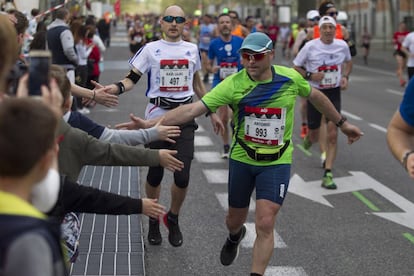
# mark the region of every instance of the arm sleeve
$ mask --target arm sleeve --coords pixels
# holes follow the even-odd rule
[[[153,127],[148,129],[130,130],[121,130],[105,128],[100,138],[100,140],[109,142],[134,146],[148,143],[154,141],[158,140],[158,132],[156,128],[157,127]]]
[[[29,233],[17,238],[10,246],[6,257],[7,261],[4,268],[4,275],[13,276],[29,275],[34,276],[53,276],[54,274],[52,253],[47,241],[40,235]]]
[[[62,202],[63,207],[62,212],[66,213],[71,212],[95,213],[98,214],[123,215],[138,214],[142,213],[142,200],[107,192],[91,187],[84,186],[74,182],[65,179],[63,186],[63,196],[59,198]]]

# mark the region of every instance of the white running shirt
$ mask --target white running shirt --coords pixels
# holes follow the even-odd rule
[[[410,53],[410,56],[408,56],[407,63],[407,67],[414,67],[414,56],[413,58],[414,50],[414,32],[411,32],[405,37],[403,43],[402,41],[402,46],[406,48]]]
[[[200,55],[197,46],[192,43],[184,41],[174,42],[168,42],[163,39],[148,43],[143,47],[129,60],[129,64],[143,74],[148,73],[148,85],[146,95],[149,98],[161,97],[174,98],[172,99],[182,98],[194,95],[193,84],[194,75],[201,67]],[[145,114],[146,119],[150,119],[164,114],[166,110],[157,107],[150,103],[148,103]]]
[[[319,39],[314,39],[306,43],[293,61],[294,65],[300,67],[305,67],[307,71],[312,73],[321,72],[325,73],[324,79],[320,82],[308,81],[312,86],[318,89],[327,89],[339,87],[342,74],[342,65],[343,63],[352,59],[350,53],[349,48],[346,42],[340,39],[334,39],[331,44],[325,44]]]

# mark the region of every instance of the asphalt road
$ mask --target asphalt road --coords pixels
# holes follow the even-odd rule
[[[333,173],[339,187],[336,191],[323,190],[320,186],[323,171],[320,166],[318,147],[313,146],[308,153],[299,148],[300,140],[299,133],[300,119],[298,111],[296,117],[296,132],[292,141],[296,144],[289,194],[279,215],[275,229],[276,240],[275,247],[266,275],[414,275],[414,183],[409,179],[399,163],[391,156],[385,141],[386,128],[391,116],[401,100],[403,91],[396,80],[393,60],[370,62],[369,66],[362,65],[357,59],[350,80],[350,88],[342,94],[343,112],[351,122],[358,125],[364,131],[364,138],[352,145],[347,145],[344,136],[340,136],[338,154]],[[247,218],[248,235],[242,245],[238,259],[230,267],[223,267],[219,260],[219,253],[227,234],[224,222],[226,212],[227,180],[227,161],[220,158],[221,142],[212,130],[209,120],[203,117],[197,120],[200,127],[197,133],[195,158],[191,170],[191,183],[180,217],[180,223],[184,238],[184,245],[177,249],[168,244],[166,227],[161,229],[163,243],[159,246],[150,246],[146,239],[147,219],[143,217],[144,262],[143,274],[150,275],[248,275],[250,266],[254,236],[254,196],[251,204],[252,210]],[[145,93],[147,81],[143,78],[133,90],[120,97],[120,105],[115,108],[96,107],[89,116],[100,122],[110,125],[127,120],[130,112],[143,116],[146,103]],[[125,75],[128,70],[127,62],[129,55],[122,30],[114,33],[113,45],[105,54],[105,71],[100,78],[103,84],[115,82]],[[170,201],[169,190],[172,178],[170,173],[166,173],[162,186],[161,203],[168,206]],[[140,168],[141,185],[145,182],[146,168]],[[276,57],[275,63],[291,64]]]

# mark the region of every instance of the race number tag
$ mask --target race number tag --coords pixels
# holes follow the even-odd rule
[[[176,60],[160,60],[160,91],[167,92],[177,92],[188,91],[189,87],[188,85],[189,79],[188,81],[189,75],[189,61],[186,59],[180,59]]]
[[[244,125],[245,134],[244,139],[258,144],[273,145],[277,146],[283,144],[283,139],[285,127],[286,115],[286,108],[269,108],[251,107],[247,106],[244,111],[248,114],[245,118],[245,127]]]
[[[324,65],[318,68],[319,73],[320,72],[324,72],[324,77],[320,83],[320,85],[319,83],[320,88],[333,88],[337,87],[337,83],[338,83],[340,78],[338,66],[336,65],[326,66],[328,65]]]
[[[224,62],[220,63],[220,79],[222,80],[231,75],[237,72],[238,70],[237,62]]]

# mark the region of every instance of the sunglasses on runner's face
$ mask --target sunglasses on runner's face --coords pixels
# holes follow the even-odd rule
[[[260,61],[271,51],[267,51],[265,52],[258,53],[254,53],[242,52],[241,54],[243,59],[248,60]]]
[[[337,16],[338,15],[338,11],[333,12],[328,13],[326,14],[332,17]]]
[[[308,20],[315,22],[320,20],[320,17],[316,16],[318,17],[315,17],[311,19]]]
[[[172,23],[175,19],[175,21],[177,24],[181,24],[185,22],[186,20],[186,18],[185,17],[177,16],[164,16],[163,19],[163,21],[170,23]]]

